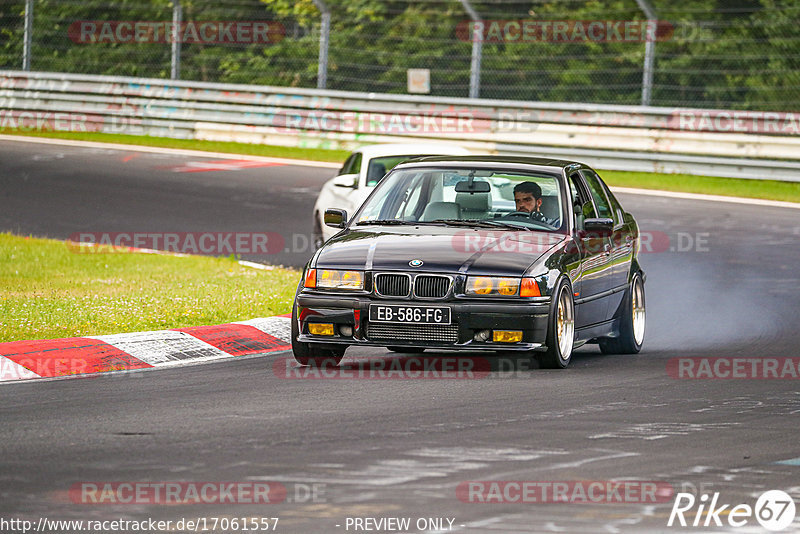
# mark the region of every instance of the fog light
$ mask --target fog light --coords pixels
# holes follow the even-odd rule
[[[341,326],[340,325],[339,331],[342,336],[348,337],[352,336],[353,332],[353,327],[345,325]]]
[[[334,335],[334,331],[333,324],[323,323],[311,323],[308,325],[310,334],[315,335],[319,335],[330,336]]]
[[[488,330],[480,330],[475,333],[474,337],[474,341],[479,342],[485,342],[491,336],[491,332]]]
[[[509,343],[513,343],[522,341],[522,331],[495,330],[494,329],[492,338],[494,342]]]

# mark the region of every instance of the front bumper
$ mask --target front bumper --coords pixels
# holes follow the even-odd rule
[[[297,305],[298,341],[305,343],[330,345],[424,348],[443,350],[512,351],[544,350],[550,307],[549,301],[544,300],[533,302],[511,302],[506,300],[491,302],[486,299],[458,299],[437,301],[376,299],[366,295],[353,296],[337,294],[327,294],[303,290],[296,298]],[[370,323],[369,318],[369,304],[413,306],[448,306],[451,310],[451,326],[446,328],[441,325],[398,325],[394,323]],[[490,338],[485,341],[475,341],[476,332],[494,329],[523,331],[522,341],[514,343],[495,343]],[[308,323],[333,323],[335,335],[331,336],[311,335],[308,329]],[[353,335],[343,335],[341,327],[351,327]]]

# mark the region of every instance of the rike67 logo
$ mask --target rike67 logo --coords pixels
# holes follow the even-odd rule
[[[782,531],[791,525],[795,517],[795,504],[791,496],[782,490],[771,490],[765,492],[757,498],[754,508],[747,504],[732,505],[719,503],[719,492],[715,492],[709,499],[709,494],[702,494],[698,499],[692,493],[677,493],[668,521],[667,526],[694,527],[723,527],[726,521],[730,527],[742,527],[748,525],[753,518],[764,528],[770,531]]]

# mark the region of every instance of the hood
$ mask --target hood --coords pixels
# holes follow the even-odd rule
[[[567,239],[565,235],[546,232],[497,230],[430,226],[368,227],[348,230],[328,241],[316,257],[316,268],[336,268],[345,269],[486,274],[512,276],[521,276],[537,259]],[[418,267],[410,267],[409,262],[416,259],[424,262]]]

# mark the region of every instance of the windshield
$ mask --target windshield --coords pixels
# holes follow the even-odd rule
[[[563,216],[559,178],[555,175],[480,168],[416,168],[396,170],[381,181],[375,192],[354,216],[354,224],[434,224],[466,226],[488,226],[509,227],[533,230],[556,231],[562,227]]]
[[[399,164],[410,159],[420,157],[419,155],[400,155],[396,156],[389,156],[377,157],[370,160],[367,170],[366,182],[366,186],[373,187],[378,184],[385,174]]]

